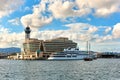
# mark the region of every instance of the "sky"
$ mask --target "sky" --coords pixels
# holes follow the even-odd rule
[[[120,52],[120,4],[120,0],[30,0],[1,0],[0,5],[0,48],[13,47],[18,47],[22,48],[22,43],[24,42],[25,36],[24,30],[28,25],[32,30],[31,34],[31,38],[36,38],[44,40],[51,39],[59,37],[67,37],[71,40],[78,43],[78,47],[82,50],[86,50],[86,42],[89,41],[91,46],[91,50],[96,51],[107,51],[116,52],[116,51]]]

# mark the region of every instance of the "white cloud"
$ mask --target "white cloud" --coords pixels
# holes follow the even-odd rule
[[[1,27],[0,32],[0,48],[9,47],[21,47],[24,39],[24,32],[20,33],[10,33],[10,30],[1,26],[0,29]],[[3,37],[3,35],[4,35],[4,36]]]
[[[120,1],[120,0],[90,0],[92,1],[86,0],[76,0],[76,1],[78,4],[79,8],[86,7],[92,9],[90,10],[94,10],[93,14],[97,16],[102,17],[109,16],[111,14],[116,12],[120,12],[120,3],[119,5]]]
[[[99,29],[96,27],[91,27],[88,29],[88,33],[93,33],[97,31]]]
[[[120,12],[120,0],[90,0],[92,1],[86,0],[77,0],[73,1],[67,0],[68,1],[60,0],[55,0],[51,1],[51,2],[48,8],[49,8],[49,9],[52,13],[55,18],[61,18],[61,19],[69,17],[80,17],[87,16],[87,15],[92,13],[94,15],[100,17],[105,17],[117,12]],[[48,2],[50,2],[49,0]]]
[[[102,36],[98,36],[96,39],[96,42],[100,42],[109,41],[113,41],[118,42],[116,40],[120,38],[120,23],[118,23],[114,25],[113,28],[113,30],[111,27],[107,27],[107,29],[104,25],[103,27],[101,25],[101,29],[102,28],[106,28],[105,31],[106,34],[108,35],[104,35],[104,33]],[[110,30],[111,31],[112,29],[112,34],[107,34]]]
[[[105,33],[107,33],[113,29],[110,27],[108,27],[105,29]]]
[[[73,1],[67,0],[68,1],[58,0],[53,0],[49,6],[49,9],[52,13],[55,18],[60,18],[75,17],[80,17],[87,16],[87,15],[92,13],[92,14],[96,16],[103,17],[109,16],[109,15],[114,13],[116,12],[120,12],[120,0],[90,0],[92,1],[86,0],[77,0]]]
[[[18,7],[22,5],[24,2],[24,0],[1,0],[0,3],[0,18],[5,17],[3,16],[7,16],[13,12],[17,9],[18,9]]]
[[[98,31],[96,30],[98,29],[94,26],[84,23],[75,23],[66,25],[64,25],[70,28],[66,30],[48,30],[42,31],[36,32],[38,31],[34,31],[30,34],[33,35],[30,37],[33,37],[46,40],[46,39],[50,39],[58,37],[67,37],[73,40],[85,41],[92,40],[96,38],[96,36],[94,36],[94,32]]]
[[[112,33],[114,38],[120,38],[120,23],[116,23],[118,24],[114,25]]]
[[[119,1],[117,0],[90,0],[92,1],[86,0],[77,0],[73,1],[69,0],[41,0],[41,1],[38,5],[34,5],[33,8],[33,12],[32,14],[28,14],[22,17],[21,20],[22,24],[25,26],[30,25],[31,27],[38,28],[47,24],[51,23],[53,19],[60,19],[64,20],[68,18],[72,18],[79,17],[87,16],[88,14],[97,16],[101,17],[105,17],[110,15],[111,14],[118,12],[120,12],[120,0]],[[89,17],[88,20],[90,20]]]
[[[28,15],[26,15],[21,18],[21,23],[22,23],[24,27],[28,26],[28,25],[33,28],[38,28],[48,24],[51,22],[52,22],[52,17],[48,17],[50,18],[42,16],[39,17],[38,15],[30,14]]]
[[[24,27],[28,26],[28,25],[33,28],[38,28],[43,26],[44,25],[51,23],[53,18],[48,16],[43,16],[42,14],[46,9],[45,4],[40,4],[33,7],[33,13],[32,14],[28,14],[24,16],[23,15],[21,19],[21,23],[22,23]]]
[[[86,34],[90,34],[95,32],[99,29],[98,28],[92,25],[85,23],[71,23],[73,24],[68,24],[64,26],[70,27],[70,31],[74,32],[72,31],[76,32],[79,32],[84,33],[85,31]]]
[[[7,28],[4,28],[1,24],[0,27],[0,34],[9,33],[11,31]]]
[[[114,38],[110,35],[106,35],[108,36],[104,36],[102,39],[105,41],[106,40],[112,40]]]
[[[74,15],[74,11],[72,10],[73,6],[73,3],[68,1],[64,2],[64,3],[60,0],[61,1],[56,1],[49,6],[49,10],[52,11],[53,16],[56,18],[60,18],[73,17]],[[58,8],[58,6],[59,6],[59,7]]]
[[[90,7],[93,8],[94,8],[95,12],[95,15],[100,16],[104,16],[102,17],[107,16],[108,16],[113,13],[118,12],[120,12],[120,3],[119,5],[120,1],[120,0],[93,0],[89,2]]]
[[[104,36],[98,36],[95,41],[99,43],[107,42],[105,43],[110,42],[113,40],[113,36],[111,35],[108,35]]]
[[[69,0],[66,1],[60,0],[56,1],[54,1],[54,2],[50,4],[49,9],[52,13],[55,18],[64,18],[62,19],[69,17],[77,17],[75,16],[81,17],[85,15],[86,15],[91,12],[90,9],[91,8],[83,7],[79,9],[79,8],[75,10],[76,9],[72,9],[76,7],[77,8],[80,4],[79,3],[81,2],[78,2],[76,3]]]
[[[118,12],[120,12],[120,3],[119,5],[120,1],[120,0],[96,0],[98,1],[94,0],[92,0],[96,3],[92,3],[91,1],[91,8],[92,6],[95,10],[95,15],[100,16],[108,16],[113,13]]]
[[[20,23],[20,19],[18,18],[13,19],[7,21],[13,25],[19,25]]]
[[[73,23],[65,25],[65,26],[69,27],[72,32],[76,32],[85,31],[89,26],[90,28],[90,25],[86,23]]]
[[[71,32],[71,35],[76,36],[76,40],[79,40],[84,41],[89,40],[99,42],[101,42],[113,40],[116,38],[116,39],[120,38],[120,32],[119,34],[120,30],[120,23],[116,23],[118,24],[114,25],[113,30],[111,35],[106,33],[108,33],[108,32],[112,30],[112,28],[111,27],[103,26],[95,26],[85,23],[71,23],[73,24],[64,25],[69,27],[69,29],[68,30],[70,35]],[[106,35],[99,33],[98,35],[97,31],[101,31],[104,27],[105,29],[105,33],[108,35]],[[77,36],[75,35],[73,34],[77,34]]]

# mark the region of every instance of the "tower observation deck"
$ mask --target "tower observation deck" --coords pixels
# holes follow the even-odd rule
[[[30,39],[30,34],[31,30],[29,26],[28,25],[25,29],[25,40],[28,39]]]

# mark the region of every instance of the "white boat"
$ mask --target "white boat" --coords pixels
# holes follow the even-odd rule
[[[47,59],[50,60],[82,60],[87,57],[90,56],[90,55],[85,52],[81,51],[77,48],[67,48],[66,50],[65,48],[63,52],[58,52],[51,54],[49,58]]]

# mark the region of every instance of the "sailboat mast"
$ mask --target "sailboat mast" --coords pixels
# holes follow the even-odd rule
[[[87,53],[90,54],[90,44],[88,40],[86,45],[87,49]]]
[[[90,50],[91,46],[90,45],[90,41],[89,44],[89,53],[90,55]]]
[[[87,54],[88,52],[88,40],[86,44]]]

